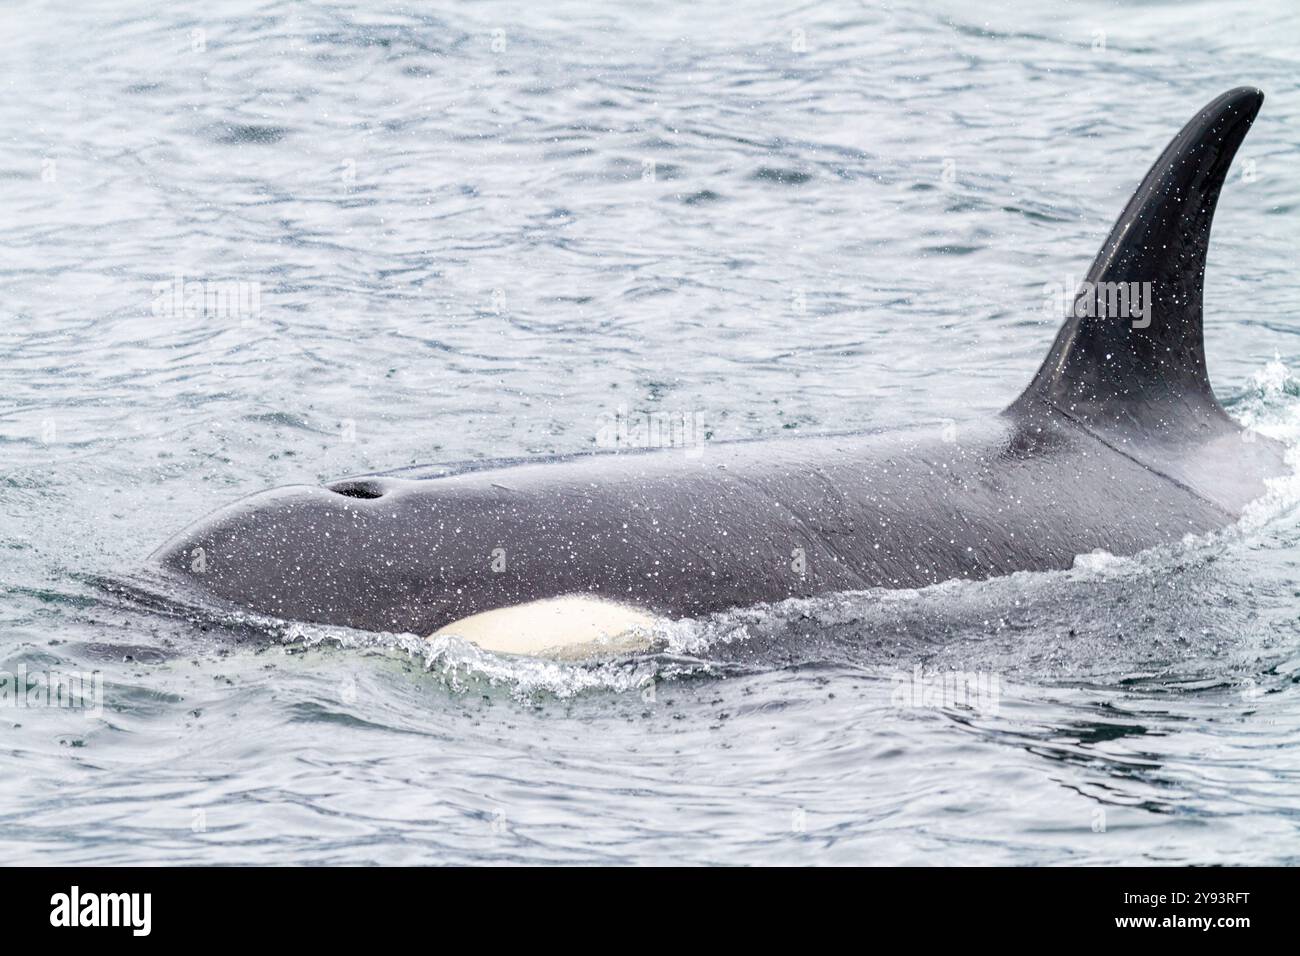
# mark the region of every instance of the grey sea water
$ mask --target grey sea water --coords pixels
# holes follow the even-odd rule
[[[62,708],[11,692],[0,707],[0,858],[6,863],[1293,863],[1300,851],[1300,491],[1285,481],[1236,528],[1133,558],[1082,555],[1073,570],[907,592],[848,593],[677,624],[652,654],[581,665],[497,658],[458,642],[201,616],[126,600],[100,585],[130,575],[164,538],[223,503],[267,487],[414,464],[590,450],[610,418],[701,421],[708,442],[933,421],[941,426],[998,411],[1030,380],[1061,319],[1044,305],[1044,287],[1080,276],[1148,164],[1195,109],[1227,87],[1253,83],[1269,96],[1220,202],[1206,281],[1208,362],[1219,394],[1237,418],[1300,445],[1300,46],[1300,10],[1288,3],[599,3],[211,3],[200,6],[108,2],[7,4],[0,18],[0,669],[29,681],[88,673],[95,707]],[[222,300],[184,308],[191,284]]]

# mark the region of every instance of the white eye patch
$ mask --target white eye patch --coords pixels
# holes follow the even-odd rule
[[[653,640],[655,629],[667,622],[642,610],[590,595],[567,595],[483,612],[466,617],[438,629],[431,637],[452,635],[471,642],[490,652],[573,660],[630,653],[648,649]]]

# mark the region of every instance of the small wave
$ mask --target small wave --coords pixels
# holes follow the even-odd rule
[[[1118,556],[1101,548],[1088,553],[1076,555],[1071,570],[1091,574],[1103,576],[1119,573],[1126,574],[1139,573],[1144,570],[1140,562],[1129,556]]]
[[[1286,445],[1286,461],[1291,473],[1267,481],[1268,493],[1247,507],[1237,527],[1245,532],[1257,531],[1280,518],[1300,504],[1300,400],[1300,383],[1276,353],[1275,357],[1253,375],[1248,389],[1228,403],[1231,413],[1247,430],[1247,438],[1253,431]]]
[[[1227,404],[1244,426],[1255,428],[1272,437],[1291,443],[1300,442],[1300,402],[1295,401],[1300,395],[1300,381],[1295,378],[1276,352],[1274,358],[1253,374],[1248,389]]]
[[[211,128],[208,132],[209,137],[215,142],[222,145],[268,145],[280,142],[290,132],[287,128],[277,126],[253,124],[223,124]]]
[[[765,166],[761,166],[749,178],[754,181],[769,182],[785,185],[804,185],[812,181],[813,177],[812,173],[803,170]]]
[[[425,671],[437,676],[452,693],[467,694],[502,687],[518,702],[532,702],[544,697],[568,699],[587,693],[637,693],[650,700],[658,683],[693,676],[717,675],[720,669],[707,661],[691,658],[684,649],[689,646],[707,647],[708,641],[693,643],[687,638],[669,639],[668,651],[600,661],[573,662],[497,654],[450,634],[430,639],[411,634],[377,633],[263,619],[263,625],[284,644],[312,647],[331,644],[344,648],[399,652],[421,663]],[[694,622],[675,622],[672,629],[685,633],[694,630]]]

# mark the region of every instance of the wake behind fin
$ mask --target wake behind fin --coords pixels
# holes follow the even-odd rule
[[[1008,413],[1060,412],[1095,433],[1113,433],[1121,444],[1152,436],[1168,441],[1210,440],[1240,431],[1215,399],[1208,377],[1203,342],[1202,294],[1207,250],[1215,207],[1233,158],[1263,103],[1262,92],[1243,86],[1226,92],[1202,108],[1168,144],[1123,210],[1076,295],[1073,306],[1041,368]]]

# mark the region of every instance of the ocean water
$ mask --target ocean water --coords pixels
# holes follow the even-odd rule
[[[708,442],[993,415],[1030,380],[1061,319],[1043,304],[1044,285],[1078,279],[1151,160],[1195,109],[1226,88],[1253,83],[1268,95],[1220,202],[1206,279],[1207,347],[1214,385],[1234,416],[1300,447],[1300,177],[1300,10],[1279,0],[1245,3],[773,3],[211,3],[198,10],[112,1],[14,4],[0,11],[0,667],[30,680],[85,676],[89,707],[9,696],[0,707],[0,855],[5,863],[701,863],[920,864],[1297,863],[1300,847],[1300,484],[1284,480],[1235,528],[1133,557],[1082,554],[1072,570],[905,591],[841,594],[676,623],[650,654],[581,664],[498,658],[456,641],[200,616],[106,591],[179,528],[247,492],[412,464],[591,450],[609,417],[702,422]],[[214,301],[188,312],[169,291],[198,282]]]

